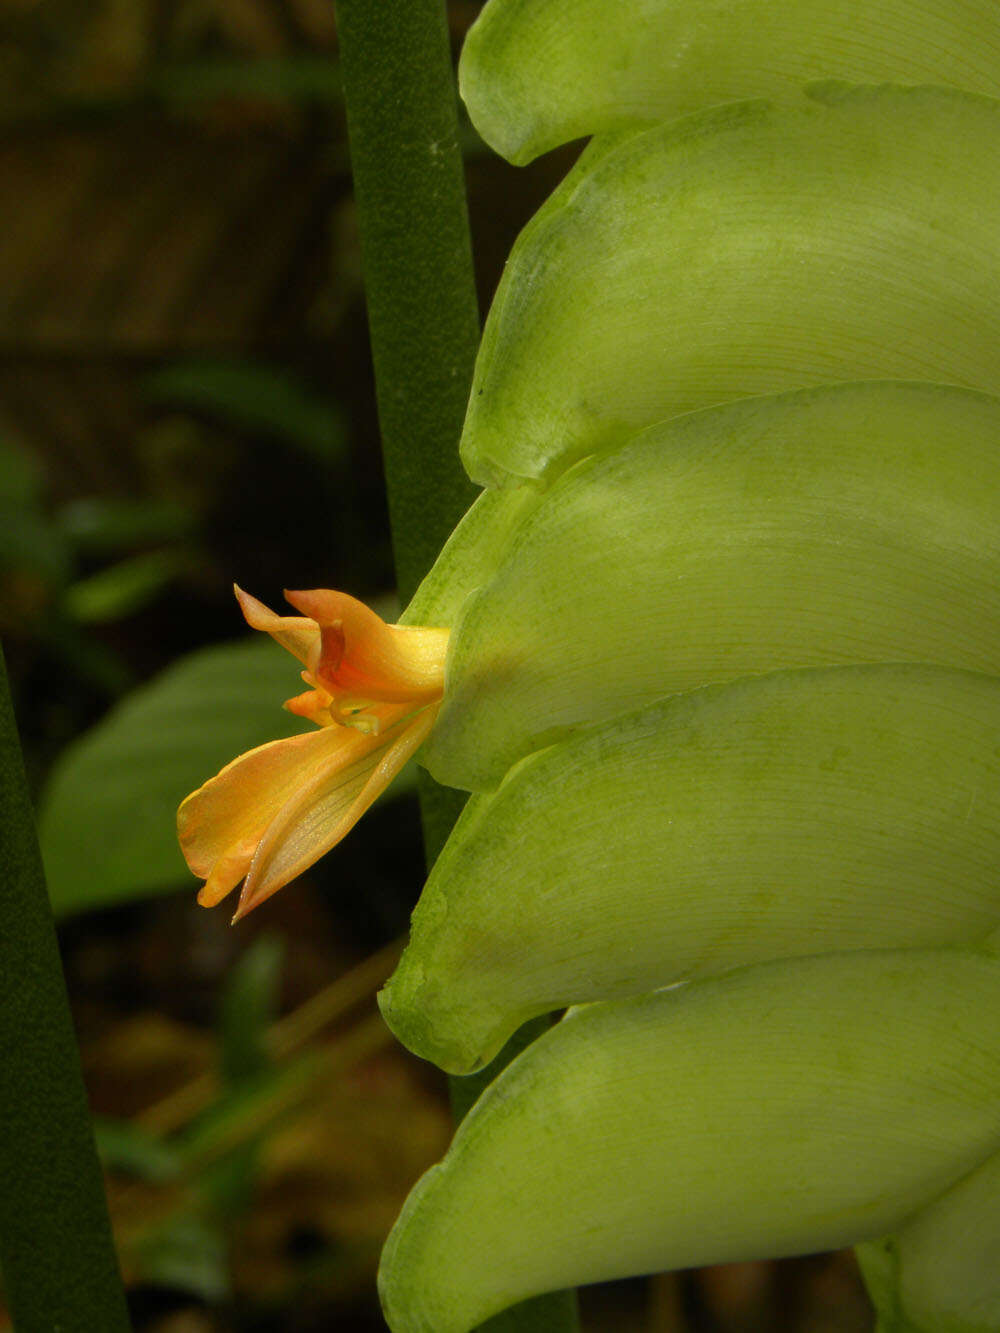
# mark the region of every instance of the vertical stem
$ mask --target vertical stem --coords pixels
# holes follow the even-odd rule
[[[0,1259],[10,1311],[18,1333],[123,1333],[130,1328],[106,1208],[104,1192],[44,878],[3,659],[0,655],[0,1083]]]
[[[359,215],[367,303],[389,509],[400,598],[405,605],[477,492],[459,464],[457,450],[480,333],[462,163],[457,141],[457,109],[444,0],[337,0],[336,12],[356,203]],[[433,784],[421,770],[421,807],[428,863],[433,863],[464,803],[465,794]]]
[[[360,221],[366,292],[393,540],[402,601],[407,602],[477,492],[459,465],[457,450],[479,338],[479,323],[461,157],[457,146],[457,115],[444,0],[337,0],[337,15],[355,191]]]
[[[457,449],[480,335],[462,163],[458,145],[457,107],[444,0],[337,0],[336,9],[355,190],[360,222],[365,281],[391,525],[401,597],[408,600],[476,492],[461,468]],[[560,1293],[527,1302],[487,1323],[491,1333],[571,1333],[579,1327],[574,1294]],[[420,788],[427,860],[434,860],[466,796],[439,786],[427,779]],[[452,1081],[456,1107],[467,1105],[466,1089]]]

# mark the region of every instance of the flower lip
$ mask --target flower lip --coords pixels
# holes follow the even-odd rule
[[[311,645],[307,668],[318,684],[332,695],[386,702],[431,702],[441,697],[444,681],[444,661],[449,631],[442,629],[388,625],[375,612],[348,594],[325,589],[308,591],[285,591],[287,601],[318,627],[318,643]]]

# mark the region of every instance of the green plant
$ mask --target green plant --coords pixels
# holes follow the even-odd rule
[[[394,1333],[463,1333],[512,1302],[559,1286],[670,1267],[857,1243],[883,1330],[964,1333],[1000,1328],[995,1180],[1000,1147],[996,815],[984,798],[999,776],[998,512],[993,490],[1000,293],[1000,239],[992,216],[1000,175],[1000,59],[994,6],[919,0],[882,12],[844,0],[717,6],[650,0],[629,23],[612,0],[490,0],[466,47],[461,83],[478,129],[516,161],[582,133],[598,135],[519,240],[485,326],[461,447],[469,473],[486,487],[403,618],[452,628],[442,709],[423,756],[438,779],[476,793],[424,891],[409,950],[382,997],[385,1016],[404,1041],[454,1071],[479,1067],[524,1017],[587,1000],[500,1073],[406,1206],[384,1254],[380,1289]],[[815,85],[816,78],[941,84],[937,87]]]

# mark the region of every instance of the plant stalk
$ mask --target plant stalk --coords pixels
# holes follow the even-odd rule
[[[0,1255],[7,1301],[17,1333],[128,1333],[129,1321],[112,1238],[103,1185],[34,824],[5,668],[0,654],[0,1094]]]
[[[457,102],[444,0],[336,0],[338,30],[391,525],[401,599],[407,602],[476,493],[461,467],[457,450],[478,346],[479,326],[462,159],[458,145]],[[574,1293],[558,1293],[526,1302],[482,1326],[494,1333],[575,1333],[579,1326]],[[438,786],[421,771],[421,808],[428,865],[433,863],[464,802],[465,794]],[[453,1104],[458,1119],[484,1084],[452,1079]],[[519,1033],[491,1069],[492,1073],[526,1043]]]

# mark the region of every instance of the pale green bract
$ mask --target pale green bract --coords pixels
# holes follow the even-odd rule
[[[743,401],[656,425],[611,454],[583,461],[527,507],[501,544],[494,574],[465,602],[451,632],[445,701],[424,757],[432,775],[449,784],[478,791],[495,785],[513,761],[573,729],[702,684],[792,666],[912,659],[986,671],[1000,671],[1000,400],[939,386],[861,384]]]
[[[1000,1333],[1000,471],[1000,101],[1000,23],[995,0],[636,0],[490,0],[469,36],[460,78],[483,137],[518,162],[574,136],[598,135],[518,240],[487,322],[461,447],[470,475],[489,486],[460,524],[403,620],[451,627],[444,702],[424,757],[438,779],[476,792],[433,871],[414,917],[411,944],[380,1000],[389,1024],[412,1049],[455,1072],[479,1068],[526,1017],[578,1005],[498,1076],[463,1124],[449,1153],[415,1188],[386,1246],[379,1287],[393,1333],[464,1333],[519,1299],[558,1287],[669,1268],[856,1244],[882,1333]],[[846,87],[840,79],[944,86]]]
[[[870,951],[756,965],[670,991],[578,1008],[501,1072],[463,1124],[444,1162],[427,1173],[408,1201],[382,1256],[381,1291],[390,1327],[409,1333],[466,1333],[494,1312],[540,1289],[669,1268],[830,1248],[882,1235],[908,1219],[1000,1147],[1000,959],[983,951]]]
[[[875,1266],[873,1292],[882,1283],[884,1304],[880,1311],[880,1328],[886,1333],[909,1328],[953,1330],[957,1333],[992,1333],[1000,1324],[1000,1153],[993,1155],[913,1219],[891,1240],[859,1247],[859,1258],[867,1273]]]
[[[471,477],[486,486],[547,477],[583,455],[620,444],[633,432],[657,420],[739,397],[843,380],[882,378],[929,379],[1000,392],[1000,235],[995,206],[1000,194],[1000,102],[943,89],[830,89],[800,108],[740,102],[638,133],[580,164],[570,181],[541,210],[514,248],[485,327],[460,449]]]
[[[752,97],[798,99],[807,83],[828,77],[860,82],[936,83],[1000,96],[1000,12],[994,0],[770,0],[630,0],[625,9],[621,0],[490,0],[467,37],[460,65],[460,89],[479,132],[497,151],[518,164],[573,138],[680,116],[708,105]]]
[[[1000,677],[921,666],[875,665],[777,673],[683,694],[581,733],[516,765],[496,794],[473,798],[432,873],[414,916],[410,946],[380,1002],[388,1023],[409,1048],[454,1073],[466,1073],[489,1061],[523,1020],[569,1004],[628,995],[768,958],[823,951],[975,942],[1000,924]]]

